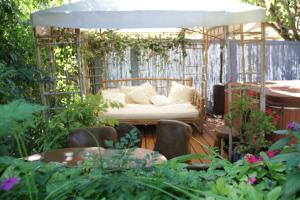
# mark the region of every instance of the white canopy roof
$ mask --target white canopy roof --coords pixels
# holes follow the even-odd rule
[[[254,22],[263,22],[265,19],[265,10],[260,7],[238,2],[234,0],[85,0],[63,5],[59,7],[50,8],[32,13],[31,18],[33,26],[50,26],[70,28],[113,28],[117,29],[126,28],[168,28],[175,27],[182,28],[205,27],[209,27],[234,24],[244,24]]]

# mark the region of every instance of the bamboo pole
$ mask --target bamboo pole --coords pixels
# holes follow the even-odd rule
[[[80,89],[80,96],[82,102],[83,99],[83,95],[84,91],[82,78],[81,67],[81,61],[80,44],[80,29],[76,29],[75,31],[76,35],[76,46],[77,62],[78,79],[79,84],[78,82],[78,84]]]
[[[261,111],[265,111],[266,103],[265,89],[266,69],[266,49],[265,32],[265,23],[261,23],[261,33],[262,38],[261,47],[261,76],[260,80],[261,82],[260,99],[260,109]]]
[[[202,106],[201,113],[202,111],[204,118],[206,115],[206,107],[207,89],[207,83],[206,85],[207,79],[207,69],[206,71],[207,63],[207,59],[206,53],[208,49],[206,48],[208,41],[208,34],[204,34],[205,32],[204,27],[202,31],[203,35],[202,48],[202,72],[201,89],[201,95],[202,101],[201,108]]]
[[[40,69],[42,68],[41,63],[40,48],[38,40],[37,31],[36,33],[36,28],[33,28],[34,35],[35,39],[35,47],[36,63],[37,67]],[[41,98],[41,102],[42,100],[43,105],[47,105],[46,99],[44,95],[45,91],[45,89],[43,83],[41,83],[40,82],[39,87]],[[42,74],[40,74],[40,78],[41,80],[43,79]]]
[[[230,58],[231,54],[229,37],[229,27],[228,25],[224,27],[225,31],[224,32],[224,36],[227,53],[227,73],[228,81],[227,79],[228,85],[228,102],[229,108],[232,103],[232,79],[231,60]],[[230,161],[232,161],[232,149],[233,151],[232,143],[232,139],[233,125],[231,122],[228,136],[229,142],[229,151],[228,156]],[[231,120],[232,116],[231,110],[232,109],[228,109],[228,115]]]
[[[244,84],[246,81],[246,75],[245,60],[245,51],[244,47],[245,49],[244,44],[244,33],[243,24],[241,24],[240,27],[240,43],[242,50],[242,79]]]

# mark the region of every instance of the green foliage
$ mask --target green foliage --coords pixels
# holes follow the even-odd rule
[[[264,7],[267,11],[267,20],[268,24],[272,27],[280,34],[283,39],[287,40],[300,41],[300,29],[299,25],[300,15],[300,0],[247,0],[243,0],[241,1],[246,2]]]
[[[57,1],[45,0],[0,0],[0,17],[1,15],[0,24],[0,78],[0,105],[16,99],[21,98],[31,99],[33,101],[39,101],[38,89],[39,77],[39,72],[34,65],[34,38],[31,25],[28,20],[31,12],[39,8],[48,6],[50,2],[53,3]],[[60,4],[63,0],[59,0]]]
[[[143,57],[147,56],[147,60],[148,59],[153,56],[160,56],[166,62],[168,62],[169,56],[169,50],[174,50],[178,51],[179,46],[182,51],[182,55],[185,56],[187,55],[185,48],[188,41],[185,37],[185,30],[183,29],[178,35],[178,37],[174,38],[150,37],[150,36],[146,38],[138,35],[132,36],[124,35],[117,33],[112,30],[101,32],[88,32],[84,33],[83,38],[82,50],[84,55],[85,59],[90,60],[97,58],[95,57],[105,58],[108,53],[114,52],[121,61],[125,59],[125,53],[127,48],[132,48],[138,57]],[[142,55],[143,50],[150,50],[152,53],[146,55]]]
[[[45,164],[38,162],[27,162],[23,160],[5,157],[0,157],[0,180],[16,177],[20,180],[19,184],[9,191],[0,191],[0,199],[8,199],[97,199],[101,198],[114,199],[229,199],[278,199],[286,192],[297,191],[297,186],[293,185],[288,181],[286,187],[291,187],[287,190],[281,187],[286,182],[285,173],[289,169],[282,163],[268,158],[265,153],[261,153],[262,159],[250,164],[246,159],[232,164],[220,157],[210,148],[211,156],[198,154],[187,155],[172,159],[162,164],[149,167],[147,163],[157,160],[157,154],[149,155],[145,160],[133,159],[131,156],[134,149],[130,148],[120,149],[138,142],[136,130],[132,130],[115,146],[119,148],[112,157],[105,158],[101,156],[87,158],[85,163],[77,167],[68,168],[56,163]],[[75,111],[78,105],[73,105],[61,112],[61,118],[72,116],[69,124],[78,125],[90,125],[89,120],[95,122],[93,117],[84,117],[80,114],[95,113],[95,109],[99,114],[107,108],[98,104],[102,97],[88,97],[80,106],[84,108],[79,111]],[[39,108],[29,104],[27,108],[17,109],[23,104],[11,106],[5,106],[5,111],[13,111],[17,110],[16,114],[24,114],[22,118],[18,116],[17,121],[33,120],[32,113]],[[201,158],[211,161],[208,170],[198,171],[190,171],[186,169],[187,164],[181,163],[193,158]],[[248,183],[251,177],[257,180],[253,183]],[[298,178],[298,174],[290,173],[288,177],[293,175]],[[290,177],[295,185],[296,178]],[[46,136],[53,140],[51,135]],[[295,195],[288,199],[294,199]]]
[[[140,141],[140,139],[138,137],[138,133],[136,128],[133,128],[130,132],[125,135],[124,137],[120,138],[120,143],[119,141],[116,145],[117,150],[118,149],[133,148],[139,146],[137,145]]]
[[[7,199],[96,199],[100,198],[114,199],[118,198],[127,199],[238,199],[277,199],[282,195],[281,185],[285,183],[284,173],[286,168],[282,162],[275,163],[271,162],[266,155],[262,153],[263,160],[255,163],[249,163],[244,160],[233,164],[219,157],[213,150],[209,150],[213,156],[192,154],[173,159],[162,164],[150,166],[147,164],[156,161],[158,155],[154,153],[141,160],[131,156],[134,149],[130,148],[120,149],[138,142],[136,130],[132,130],[116,145],[118,149],[111,157],[105,158],[101,156],[87,158],[85,163],[77,167],[67,168],[60,164],[44,164],[36,161],[30,162],[19,159],[4,157],[0,157],[0,181],[14,177],[21,181],[11,191],[0,191],[0,199]],[[63,130],[67,135],[68,129],[98,124],[96,112],[100,116],[111,104],[121,106],[112,102],[105,102],[101,96],[88,96],[85,101],[74,104],[50,118],[57,123],[61,122],[61,127],[47,125],[49,129],[54,132],[44,135],[48,141],[43,144],[45,148],[57,148],[56,144],[61,144],[58,138],[65,136]],[[1,107],[1,111],[15,114],[7,115],[2,119],[5,124],[1,124],[1,130],[12,132],[16,129],[16,133],[31,126],[35,127],[33,113],[41,111],[43,107],[19,101]],[[208,171],[188,171],[186,163],[180,163],[194,158],[202,158],[211,161]],[[248,183],[250,177],[258,180],[253,184]],[[23,125],[8,124],[13,121]],[[107,122],[99,120],[101,124]],[[20,149],[24,150],[21,144]]]
[[[104,125],[109,125],[114,126],[117,122],[115,119],[108,118],[103,115],[109,107],[118,108],[122,106],[121,104],[115,102],[111,102],[104,100],[102,96],[98,95],[89,95],[82,101],[76,102],[66,106],[64,110],[53,113],[50,117],[46,119],[42,116],[36,119],[36,128],[31,131],[35,131],[34,135],[37,137],[34,143],[35,148],[39,151],[49,151],[50,149],[59,148],[66,146],[67,136],[71,129],[87,127],[100,127]]]
[[[280,163],[284,162],[286,167],[287,172],[288,170],[287,178],[287,182],[284,186],[284,198],[287,199],[291,199],[295,197],[295,196],[299,197],[299,193],[297,194],[300,190],[299,179],[300,181],[300,125],[293,122],[292,126],[290,125],[292,128],[287,131],[287,137],[281,139],[272,145],[270,148],[272,150],[276,149],[277,150],[281,150],[281,154],[278,155],[272,158],[271,161],[273,163]],[[297,141],[294,144],[288,145],[287,144],[293,139]]]
[[[256,155],[264,148],[268,148],[270,144],[266,137],[266,136],[276,129],[275,125],[273,121],[273,113],[269,115],[259,110],[256,105],[258,105],[258,101],[255,96],[251,96],[251,92],[248,91],[247,88],[239,87],[240,94],[233,93],[233,101],[231,106],[230,104],[230,116],[228,113],[225,118],[227,125],[234,127],[238,131],[239,135],[237,143],[236,151],[242,154],[251,153]]]
[[[38,72],[34,66],[30,65],[25,65],[21,63],[20,64],[16,63],[12,64],[5,64],[0,62],[0,104],[3,104],[19,98],[29,98],[33,101],[37,101],[37,91],[32,88],[37,87],[38,79]]]
[[[17,100],[5,105],[0,105],[0,113],[2,113],[0,116],[0,137],[1,145],[2,149],[1,154],[5,154],[25,156],[27,153],[27,149],[24,143],[24,137],[26,137],[25,133],[27,129],[34,126],[34,115],[32,114],[42,111],[45,107],[28,103],[22,100]],[[16,141],[17,149],[14,145]],[[18,150],[19,152],[15,151]]]
[[[22,131],[31,126],[33,126],[34,118],[33,114],[42,111],[44,108],[41,106],[28,103],[22,100],[17,100],[5,105],[0,105],[0,112],[3,113],[0,117],[0,136],[12,134],[14,132],[20,130],[22,134],[24,132]]]
[[[269,176],[276,168],[271,169],[260,167],[266,171],[271,170],[268,175],[262,173],[257,183],[251,184],[247,182],[250,176],[254,177],[253,170],[259,171],[255,168],[265,165],[261,162],[253,165],[246,162],[233,164],[225,160],[205,155],[197,155],[209,158],[212,162],[208,170],[196,171],[186,169],[187,164],[181,163],[174,163],[173,159],[162,164],[146,167],[142,162],[134,168],[123,168],[113,169],[109,168],[105,164],[108,160],[102,160],[99,162],[93,158],[88,159],[84,164],[74,168],[68,168],[58,164],[45,164],[38,162],[27,162],[10,158],[1,157],[0,162],[1,180],[11,177],[18,177],[21,181],[13,190],[6,192],[0,192],[1,200],[6,198],[27,199],[28,193],[21,189],[25,187],[25,182],[24,175],[34,171],[34,177],[37,184],[37,190],[33,190],[40,199],[97,199],[101,198],[110,199],[209,199],[223,200],[236,199],[246,200],[250,199],[275,200],[280,198],[282,194],[282,189],[278,181],[271,176]],[[120,160],[129,149],[124,149],[111,160]],[[265,164],[270,164],[267,160]],[[280,169],[279,174],[283,174]],[[256,176],[260,176],[257,172]]]

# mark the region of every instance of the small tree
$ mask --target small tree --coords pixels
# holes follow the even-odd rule
[[[274,28],[281,36],[283,39],[293,41],[300,41],[300,0],[241,0],[241,1],[257,5],[266,8],[267,12],[267,24]]]

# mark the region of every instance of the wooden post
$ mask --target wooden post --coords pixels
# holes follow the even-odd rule
[[[37,67],[40,69],[42,68],[41,63],[40,48],[38,40],[38,37],[35,26],[33,29],[35,40],[35,47],[36,63]],[[44,94],[45,92],[44,84],[40,82],[39,87],[41,98],[41,100],[43,105],[47,105],[46,99]],[[41,74],[40,75],[40,79],[42,80],[43,78]]]
[[[202,35],[203,33],[202,50],[202,80],[201,89],[202,107],[202,112],[204,117],[206,117],[207,96],[207,74],[208,56],[208,38],[207,31],[206,33],[203,27]]]
[[[231,111],[230,106],[232,103],[232,84],[231,86],[232,81],[231,58],[231,54],[229,36],[229,27],[228,25],[224,27],[224,37],[227,53],[226,65],[227,71],[227,83],[228,89],[227,87],[228,97],[228,115],[230,119],[232,114]],[[232,161],[232,149],[233,151],[232,142],[232,133],[233,129],[232,124],[231,122],[228,136],[229,142],[229,151],[228,156],[230,161]]]
[[[265,32],[265,23],[261,23],[261,81],[260,79],[261,83],[260,98],[260,110],[264,112],[265,111],[266,103],[265,89],[266,73],[266,49]]]
[[[245,51],[244,47],[245,49],[244,40],[244,33],[243,24],[241,24],[240,27],[240,43],[242,50],[242,79],[244,84],[246,81],[246,75],[245,60]]]
[[[80,29],[75,29],[76,37],[76,46],[77,62],[78,79],[79,83],[78,83],[80,90],[80,96],[82,102],[83,99],[83,95],[84,91],[82,78],[81,67],[81,61],[80,44]]]

